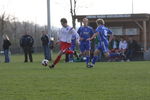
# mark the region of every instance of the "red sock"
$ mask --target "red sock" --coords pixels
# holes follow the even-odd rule
[[[71,50],[66,50],[65,53],[68,54],[73,54],[75,52]]]
[[[55,65],[60,61],[61,56],[57,56],[57,57],[54,62],[54,66]]]

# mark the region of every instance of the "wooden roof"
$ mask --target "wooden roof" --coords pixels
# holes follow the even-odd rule
[[[150,14],[108,14],[106,15],[76,15],[75,18],[79,21],[77,22],[81,22],[84,17],[85,19],[85,17],[89,19],[90,22],[92,22],[99,18],[101,18],[105,20],[107,22],[115,22],[113,21],[117,22],[132,21],[141,21],[146,20],[146,21],[150,19]]]

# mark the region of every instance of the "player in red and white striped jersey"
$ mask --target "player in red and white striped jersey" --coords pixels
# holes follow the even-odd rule
[[[62,55],[66,53],[69,54],[75,53],[72,51],[68,49],[71,47],[71,43],[72,35],[78,35],[78,34],[74,28],[69,26],[67,23],[67,19],[65,18],[63,18],[60,20],[62,27],[59,32],[58,37],[60,45],[60,50],[57,56],[52,65],[49,66],[49,68],[54,68],[56,64],[60,61]],[[79,39],[76,40],[79,41]]]

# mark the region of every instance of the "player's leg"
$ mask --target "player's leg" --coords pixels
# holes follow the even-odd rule
[[[69,62],[73,62],[74,58],[73,60],[73,54],[70,54],[69,57]],[[72,45],[69,49],[73,51],[74,51],[75,46]]]
[[[111,58],[111,56],[109,50],[109,44],[106,42],[102,42],[101,45],[101,49],[104,54],[104,55],[107,59]]]
[[[79,60],[79,57],[75,49],[76,49],[76,45],[71,45],[70,50],[74,52],[71,54],[70,54],[69,58],[71,63],[72,62],[74,61],[74,57],[78,58],[76,59]]]
[[[66,44],[64,42],[60,42],[60,50],[57,55],[57,56],[52,65],[49,66],[49,68],[54,68],[56,64],[60,61],[61,57],[64,53],[66,50]]]
[[[62,55],[66,53],[68,54],[72,52],[70,51],[67,52],[68,49],[70,48],[71,44],[63,42],[61,42],[60,47],[61,50],[59,52],[57,56],[52,65],[49,66],[49,68],[54,68],[56,64],[60,61]]]
[[[86,54],[85,53],[85,46],[83,42],[82,43],[81,41],[80,46],[81,58],[83,59],[84,58]]]
[[[91,48],[90,43],[87,43],[85,46],[86,52],[85,50],[86,58],[86,62],[87,68],[89,66],[90,56],[90,50]]]
[[[86,63],[87,67],[88,67],[90,60],[90,51],[88,49],[86,52],[85,50],[86,58]]]
[[[74,51],[74,50],[71,49],[71,44],[65,44],[65,46],[62,50],[64,54],[65,53],[66,54],[66,58],[65,61],[68,62],[69,62],[70,58],[70,57],[68,56],[73,55]]]
[[[79,54],[78,56],[77,51],[74,51],[74,55],[77,59],[78,61],[79,59]]]
[[[104,56],[108,58],[111,56],[109,52],[107,51],[108,52],[104,52]]]
[[[75,52],[73,51],[68,49],[63,53],[69,54],[73,54]]]
[[[94,52],[93,58],[92,59],[92,63],[91,61],[92,64],[88,67],[90,68],[94,66],[98,58],[99,53],[100,54],[101,47],[100,43],[96,48]]]
[[[99,48],[98,50],[97,48],[94,52],[94,56],[92,60],[92,66],[94,66],[97,60],[98,56],[100,52]]]
[[[64,53],[60,50],[57,55],[57,56],[52,65],[49,66],[49,68],[54,68],[56,64],[60,61],[61,57]]]
[[[107,43],[102,45],[102,50],[104,54],[105,57],[109,60],[113,58],[115,58],[119,56],[119,54],[117,53],[111,53],[108,46],[109,46]]]

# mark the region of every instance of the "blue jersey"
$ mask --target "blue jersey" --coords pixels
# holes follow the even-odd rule
[[[85,41],[89,38],[94,34],[93,28],[89,26],[82,26],[78,29],[78,33],[81,39],[82,38],[84,39],[80,42]]]
[[[102,26],[97,27],[96,32],[98,32],[98,39],[100,43],[103,42],[106,44],[108,44],[109,43],[108,38],[108,34],[112,34],[112,31],[110,30],[106,27],[102,25]]]

